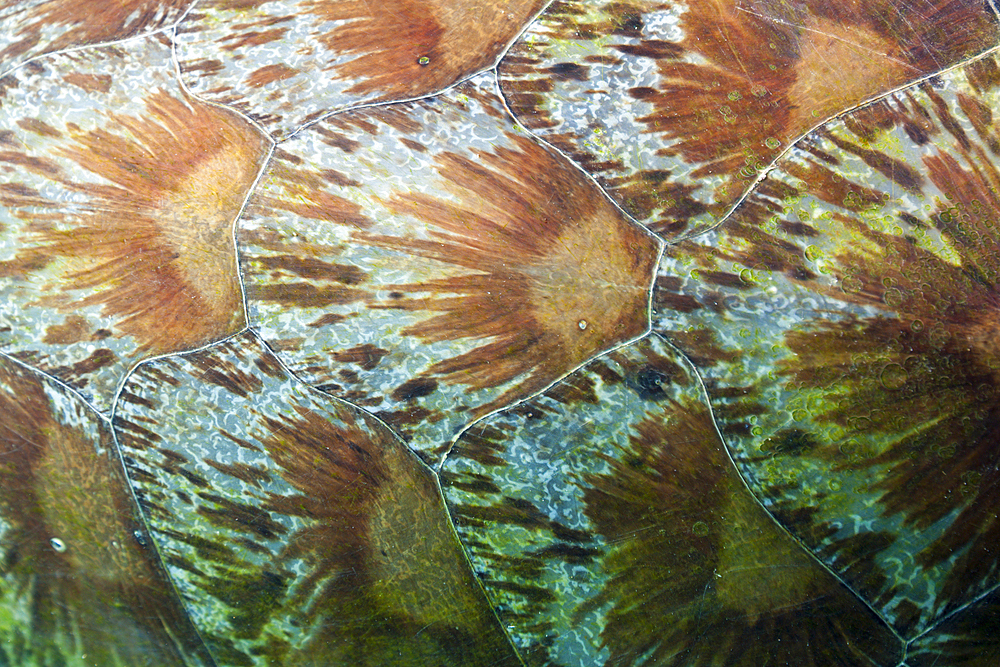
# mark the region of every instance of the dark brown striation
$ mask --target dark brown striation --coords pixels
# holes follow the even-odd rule
[[[481,75],[432,100],[351,111],[317,123],[282,145],[248,208],[240,230],[251,320],[296,373],[311,385],[370,409],[431,458],[448,449],[454,436],[472,420],[535,393],[604,350],[642,334],[648,327],[649,288],[662,242],[626,218],[588,178],[556,152],[511,129],[491,75]],[[368,187],[344,174],[378,174]],[[427,136],[443,137],[439,146]]]
[[[613,547],[603,563],[611,579],[583,609],[612,605],[602,635],[603,643],[611,652],[609,664],[716,665],[722,660],[731,665],[762,665],[771,660],[789,664],[848,665],[895,664],[902,648],[890,629],[844,586],[836,581],[769,517],[746,490],[718,440],[708,412],[702,408],[675,406],[662,417],[635,425],[628,449],[603,458],[612,468],[608,474],[584,474],[586,511],[597,532]]]
[[[435,161],[444,187],[458,202],[423,194],[399,193],[386,203],[389,211],[419,219],[433,230],[431,240],[355,233],[356,240],[465,269],[464,275],[386,287],[400,294],[394,301],[377,303],[373,307],[437,313],[402,332],[429,342],[469,339],[485,341],[476,349],[433,364],[426,373],[447,383],[467,385],[470,390],[501,387],[516,380],[520,383],[474,410],[476,417],[538,390],[603,349],[641,334],[646,327],[647,287],[658,252],[656,241],[629,223],[565,162],[527,138],[509,134],[510,147],[499,147],[493,152],[479,152],[475,160],[455,153],[443,152]]]
[[[996,17],[985,3],[948,0],[879,0],[872,2],[727,0],[667,4],[654,0],[608,3],[599,9],[581,0],[554,2],[542,17],[534,38],[520,42],[501,66],[503,86],[520,121],[542,133],[594,173],[628,211],[668,235],[689,233],[713,223],[752,186],[767,164],[811,128],[855,105],[992,47],[997,41]],[[586,126],[566,120],[574,113],[561,81],[600,78],[587,93],[595,98],[609,85],[613,96],[628,95],[638,104],[635,121],[651,138],[638,140],[645,159],[632,164],[627,158],[636,146],[608,136],[597,117]],[[654,67],[657,74],[654,85],[636,85],[620,74],[588,73],[586,65],[631,64],[634,68]],[[680,36],[665,41],[648,25],[661,13],[676,13]],[[579,55],[559,58],[566,42],[579,45]]]
[[[0,0],[0,522],[0,667],[209,666],[768,666],[991,667],[998,662],[1000,362],[1000,231],[1000,71],[997,50],[997,0],[92,0]],[[664,244],[611,206],[572,160],[597,176],[620,205],[671,242],[653,286],[656,324],[687,356],[647,329],[651,270]],[[501,76],[509,105],[571,161],[524,134],[496,92],[495,56],[543,4],[548,10],[504,59]],[[255,179],[271,143],[240,112],[282,141],[259,185]],[[239,289],[248,280],[246,323]]]
[[[5,612],[0,620],[0,662],[12,665],[70,664],[82,654],[95,664],[153,664],[176,667],[212,664],[170,583],[160,568],[140,517],[128,493],[109,428],[75,396],[4,358],[0,358],[0,601]]]
[[[448,664],[475,665],[518,663],[477,587],[448,521],[433,474],[384,426],[360,410],[296,384],[254,336],[244,335],[208,351],[145,365],[135,373],[124,394],[117,425],[133,483],[171,575],[183,589],[193,620],[219,663],[241,665],[349,664],[362,666]],[[172,380],[174,394],[162,395],[164,377]],[[229,411],[246,417],[231,421]],[[176,402],[190,407],[177,412]]]
[[[989,667],[1000,660],[1000,644],[996,641],[1000,628],[1000,591],[994,589],[977,601],[944,620],[930,632],[914,640],[909,647],[907,664],[916,667],[935,667],[947,659],[947,664],[957,667]]]
[[[736,172],[746,164],[747,146],[754,152],[771,136],[785,146],[821,122],[872,97],[993,45],[996,35],[993,16],[977,4],[951,0],[917,1],[884,0],[839,3],[811,0],[793,6],[778,2],[730,0],[692,3],[682,18],[685,32],[681,52],[659,62],[662,84],[651,97],[637,90],[634,94],[652,103],[657,110],[641,119],[652,131],[681,142],[672,144],[686,161],[703,165],[692,176]],[[706,125],[698,109],[717,109],[729,106],[731,119]],[[709,66],[693,66],[680,61],[695,52],[709,62]],[[866,74],[862,77],[844,76],[861,68]]]
[[[859,110],[808,139],[728,221],[714,247],[684,243],[674,251],[706,269],[699,277],[720,277],[708,270],[729,267],[720,283],[733,283],[716,298],[706,289],[690,302],[682,300],[687,289],[664,279],[657,302],[666,312],[675,304],[732,344],[736,332],[715,326],[712,300],[724,317],[740,321],[745,339],[768,328],[722,306],[732,301],[751,303],[764,293],[790,299],[810,314],[756,349],[775,356],[768,376],[748,374],[737,349],[693,343],[692,335],[682,331],[678,343],[704,359],[724,432],[740,444],[747,467],[772,480],[760,489],[786,524],[879,609],[886,609],[899,633],[911,638],[997,582],[996,546],[1000,538],[1000,524],[991,509],[1000,499],[996,442],[1000,429],[1000,359],[995,337],[1000,310],[1000,267],[996,255],[996,211],[1000,209],[1000,175],[995,150],[997,131],[993,108],[1000,69],[992,56],[949,74],[950,90],[930,82]],[[870,562],[902,558],[914,575],[887,577]],[[830,485],[826,491],[805,491],[794,475],[813,470]],[[764,399],[778,395],[791,420],[778,425]],[[859,513],[867,522],[857,534],[846,538],[844,516]],[[934,594],[905,589],[909,577],[935,581]],[[840,484],[872,499],[860,506]]]

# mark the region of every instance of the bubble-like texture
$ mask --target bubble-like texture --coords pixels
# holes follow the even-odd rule
[[[994,0],[91,0],[0,1],[0,665],[241,667],[638,666],[993,667],[1000,652],[997,628],[1000,478],[1000,261],[1000,34]]]

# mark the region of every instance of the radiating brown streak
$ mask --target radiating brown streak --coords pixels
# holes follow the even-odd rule
[[[38,252],[51,260],[62,257],[67,266],[60,294],[45,298],[64,311],[99,304],[118,330],[135,337],[144,351],[163,352],[198,346],[234,332],[243,325],[242,295],[237,279],[231,226],[266,154],[266,141],[248,124],[228,112],[156,91],[147,98],[148,118],[111,114],[107,127],[87,132],[68,131],[73,142],[57,151],[108,184],[77,183],[66,176],[56,176],[68,189],[86,194],[90,198],[83,215],[76,216],[68,229],[41,231]]]
[[[918,79],[939,73],[943,62],[948,65],[992,46],[996,32],[995,22],[982,8],[943,2],[900,7],[893,3],[835,5],[810,1],[803,6],[722,1],[690,3],[679,19],[685,35],[677,44],[642,38],[642,7],[607,5],[603,22],[576,25],[569,10],[550,14],[555,37],[572,40],[596,34],[623,35],[641,39],[639,44],[614,44],[611,48],[627,55],[652,58],[661,73],[658,85],[630,89],[631,97],[654,105],[653,112],[637,120],[668,142],[657,155],[691,164],[693,176],[722,179],[714,191],[696,194],[696,188],[672,181],[667,170],[641,170],[635,175],[614,175],[625,168],[621,163],[600,158],[578,137],[555,134],[552,140],[600,178],[626,210],[641,218],[657,213],[656,230],[681,235],[693,217],[709,213],[719,220],[727,218],[747,192],[760,187],[765,175],[796,140],[825,120]],[[512,78],[507,84],[525,123],[551,128],[543,98],[549,79],[531,68],[531,47],[525,47],[527,64],[510,63]],[[706,61],[695,65],[682,58],[685,52]],[[865,77],[843,77],[842,72],[865,70]],[[948,26],[948,36],[940,34],[941,26]],[[871,57],[870,50],[886,56]],[[912,21],[913,13],[925,20]]]
[[[76,46],[115,41],[135,36],[144,29],[152,30],[163,26],[165,18],[173,12],[175,18],[179,18],[182,10],[191,4],[193,0],[122,0],[91,2],[78,2],[71,0],[54,0],[23,9],[7,18],[12,24],[19,25],[15,34],[21,38],[0,51],[0,58],[15,57],[41,45],[43,52],[53,52]],[[47,44],[41,44],[43,30],[62,27],[64,31]],[[13,1],[3,3],[9,6],[17,3]]]
[[[475,160],[449,152],[436,158],[444,189],[459,198],[459,204],[425,194],[397,193],[383,203],[393,214],[421,220],[432,228],[430,241],[356,231],[354,238],[360,243],[396,250],[469,270],[465,275],[384,287],[403,294],[424,293],[420,296],[372,303],[372,307],[438,313],[404,329],[402,333],[433,342],[468,339],[489,340],[477,348],[434,364],[427,372],[451,383],[467,384],[470,390],[500,386],[526,374],[522,383],[475,411],[479,416],[506,402],[540,389],[606,347],[640,334],[645,329],[649,280],[659,250],[655,241],[629,222],[586,180],[544,148],[524,136],[508,135],[513,146],[480,153]]]

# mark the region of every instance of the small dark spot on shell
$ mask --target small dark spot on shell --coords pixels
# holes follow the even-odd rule
[[[553,65],[548,68],[548,72],[555,78],[559,80],[566,80],[587,81],[589,76],[589,68],[580,64],[571,62],[563,62]]]
[[[629,384],[642,398],[647,400],[663,398],[665,395],[664,391],[665,385],[669,384],[670,378],[665,374],[650,366],[646,366],[637,372],[632,380]]]
[[[806,455],[817,447],[818,443],[812,434],[801,429],[794,428],[780,431],[763,443],[761,449],[770,452],[796,456]]]
[[[816,278],[816,274],[802,267],[794,267],[789,274],[794,280],[803,281],[812,280]]]

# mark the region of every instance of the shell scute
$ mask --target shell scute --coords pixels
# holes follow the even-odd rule
[[[658,0],[608,3],[566,0],[551,4],[499,65],[501,84],[521,122],[571,156],[598,179],[627,212],[667,238],[686,237],[712,226],[758,182],[770,163],[807,132],[835,114],[985,51],[997,43],[997,17],[986,3],[883,1],[863,3],[849,2],[665,2]]]
[[[734,278],[732,285],[686,280],[669,287],[698,305],[681,314],[670,309],[677,297],[663,295],[654,327],[702,358],[722,431],[728,435],[738,464],[765,506],[910,638],[996,586],[994,517],[982,508],[992,505],[996,387],[993,332],[997,278],[992,213],[997,207],[997,154],[983,148],[995,131],[996,84],[984,84],[982,73],[996,70],[995,56],[990,55],[827,124],[779,161],[764,187],[752,194],[717,232],[673,247],[661,267],[662,274],[689,275],[723,269]],[[713,336],[715,347],[699,344],[691,329]]]
[[[446,451],[451,439],[470,421],[538,391],[605,349],[645,333],[650,279],[659,249],[659,242],[623,217],[590,182],[562,158],[511,129],[488,75],[469,81],[431,100],[342,114],[313,126],[285,143],[240,223],[251,322],[305,380],[363,404],[408,437],[413,447],[428,453]],[[377,176],[377,182],[342,178],[350,169]]]
[[[108,410],[119,380],[129,366],[145,356],[199,347],[235,333],[246,323],[231,228],[268,154],[268,142],[255,127],[235,114],[189,97],[172,75],[170,45],[151,37],[73,54],[47,56],[9,74],[0,113],[6,131],[0,161],[7,175],[2,189],[3,261],[3,348],[81,390],[102,410]]]
[[[13,664],[418,665],[985,665],[995,662],[997,360],[996,210],[1000,210],[996,7],[990,1],[652,1],[247,0],[0,3],[0,597],[0,662]]]
[[[309,388],[287,373],[255,335],[244,334],[208,351],[146,363],[131,375],[114,420],[127,469],[167,572],[184,595],[184,604],[214,657],[224,664],[252,664],[262,656],[282,664],[322,663],[372,665],[420,665],[438,662],[465,664],[518,664],[515,655],[487,606],[447,518],[433,474],[387,427],[357,408]],[[169,394],[162,391],[164,374],[174,378]]]

